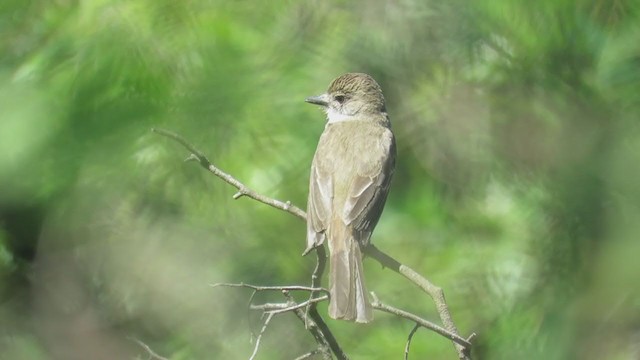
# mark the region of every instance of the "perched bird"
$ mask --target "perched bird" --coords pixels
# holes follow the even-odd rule
[[[374,319],[364,280],[362,260],[362,249],[368,246],[372,232],[379,219],[386,201],[392,175],[394,171],[396,152],[395,141],[385,107],[385,101],[380,86],[371,76],[361,73],[347,73],[333,80],[325,94],[307,98],[306,102],[324,107],[328,121],[321,136],[312,162],[307,212],[307,252],[327,240],[330,254],[330,297],[329,314],[332,318],[366,323]]]

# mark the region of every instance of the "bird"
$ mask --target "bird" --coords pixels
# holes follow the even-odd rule
[[[380,218],[388,195],[392,176],[395,168],[396,146],[381,87],[370,75],[363,73],[346,73],[334,79],[323,94],[306,98],[306,102],[320,106],[325,111],[327,121],[318,143],[311,165],[307,211],[307,253],[327,241],[329,250],[329,287],[330,299],[328,312],[331,318],[363,323],[367,323],[373,320],[372,304],[369,300],[363,272],[363,251],[370,243],[372,233]]]

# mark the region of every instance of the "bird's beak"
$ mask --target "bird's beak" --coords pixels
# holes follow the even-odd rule
[[[306,102],[317,105],[324,106],[328,106],[328,95],[326,94],[322,94],[317,96],[312,96],[305,99]]]

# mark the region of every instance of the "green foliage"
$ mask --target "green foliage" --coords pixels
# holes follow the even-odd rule
[[[302,99],[322,92],[333,77],[350,70],[372,73],[384,89],[399,148],[399,160],[388,204],[372,240],[381,248],[443,286],[462,335],[478,332],[475,359],[637,359],[637,329],[640,316],[638,252],[640,131],[640,5],[635,1],[368,1],[293,2],[157,1],[9,1],[0,4],[0,226],[0,347],[11,358],[145,358],[144,350],[127,338],[139,338],[157,352],[173,359],[247,358],[251,352],[248,327],[258,330],[259,320],[246,315],[247,291],[209,288],[209,283],[307,284],[314,259],[299,257],[305,242],[304,224],[291,216],[247,199],[232,201],[233,189],[191,163],[183,163],[184,148],[148,132],[151,127],[168,128],[185,136],[219,166],[261,193],[305,207],[309,164],[323,124],[323,115]],[[380,313],[370,327],[328,321],[352,359],[401,358],[411,324]],[[393,274],[366,260],[368,287],[386,302],[436,320],[437,316],[428,298]],[[294,358],[314,348],[313,340],[292,315],[276,319],[263,340],[259,358]],[[455,354],[449,341],[421,329],[413,340],[412,357],[453,358]],[[279,294],[269,294],[255,300],[280,301]]]

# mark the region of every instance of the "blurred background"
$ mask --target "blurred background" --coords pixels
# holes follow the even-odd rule
[[[220,167],[259,192],[305,208],[309,164],[324,123],[324,114],[302,100],[325,90],[332,78],[349,71],[368,72],[382,84],[397,140],[399,160],[386,209],[372,239],[377,246],[443,287],[462,336],[476,332],[475,359],[640,359],[640,3],[632,0],[356,1],[274,1],[66,0],[44,1],[3,0],[0,6],[0,359],[148,359],[146,351],[131,339],[140,340],[170,359],[247,359],[252,352],[251,331],[259,331],[259,317],[247,312],[250,291],[209,287],[214,282],[245,282],[264,285],[308,284],[315,258],[299,256],[305,246],[305,224],[292,216],[247,199],[233,200],[234,189],[192,163],[181,161],[189,154],[175,142],[149,132],[152,126],[180,132]],[[401,359],[411,323],[377,312],[375,323],[365,326],[326,320],[352,359]],[[431,299],[373,260],[365,260],[368,286],[382,301],[438,321]],[[315,348],[314,341],[291,313],[275,318],[262,341],[258,359],[292,359]],[[452,343],[423,329],[413,339],[412,358],[455,359]],[[263,294],[255,301],[281,301],[280,294]]]

